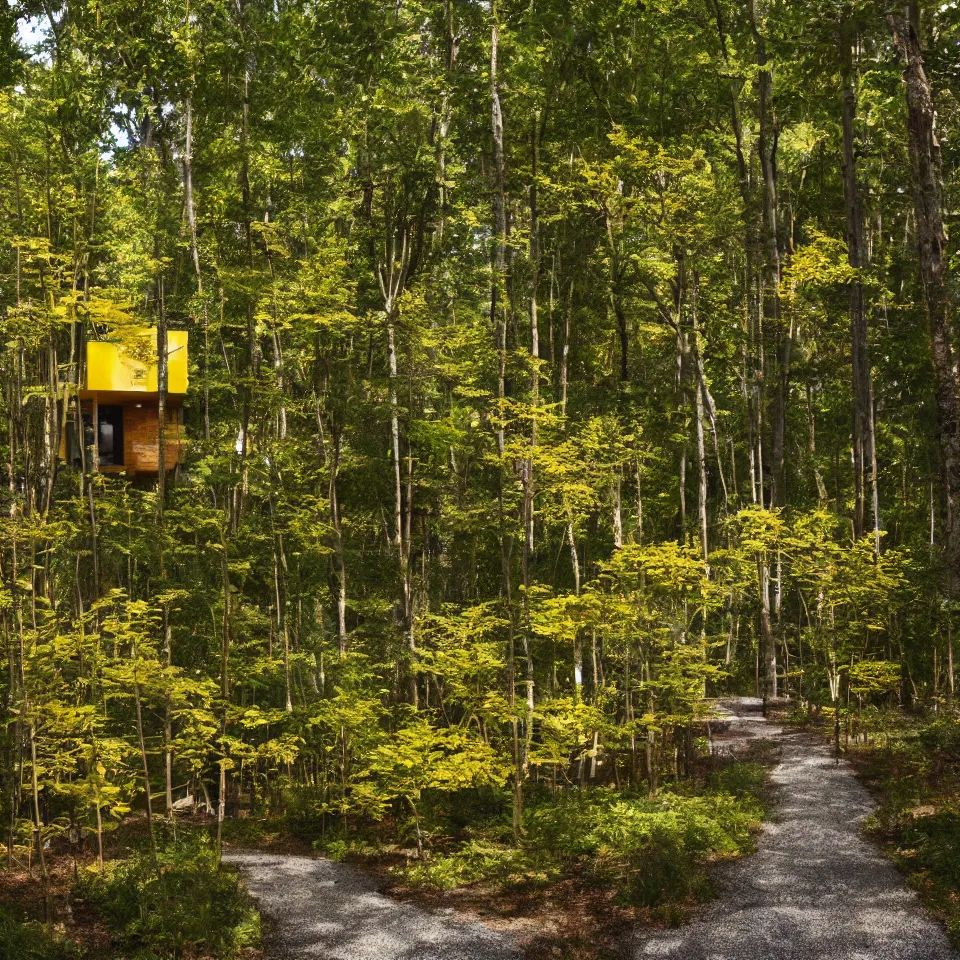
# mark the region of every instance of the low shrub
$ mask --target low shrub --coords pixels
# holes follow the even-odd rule
[[[941,809],[930,815],[910,817],[901,830],[898,839],[898,853],[901,859],[909,859],[911,868],[922,870],[931,881],[955,891],[960,889],[960,812],[955,809]]]
[[[565,791],[555,795],[539,795],[524,810],[524,842],[514,846],[499,825],[484,835],[472,828],[465,844],[404,868],[406,882],[446,889],[491,882],[504,886],[544,884],[565,876],[618,890],[623,901],[650,908],[704,896],[709,888],[706,865],[715,859],[736,856],[752,849],[754,832],[763,818],[764,767],[756,763],[737,763],[713,772],[703,795],[665,792],[655,799],[626,795],[608,788]]]
[[[329,816],[323,792],[311,787],[298,787],[284,792],[283,799],[284,804],[283,825],[286,832],[297,838],[313,842],[323,839],[330,827],[337,828],[337,819]]]
[[[717,858],[740,855],[752,847],[752,834],[762,819],[763,811],[758,799],[743,786],[744,795],[722,792],[693,797],[664,792],[658,799],[629,798],[605,789],[570,796],[559,803],[530,812],[528,819],[529,843],[550,851],[552,855],[605,882],[617,884],[627,900],[645,907],[707,893],[706,863]]]
[[[276,839],[282,832],[282,822],[278,819],[265,819],[249,817],[240,819],[225,819],[222,824],[222,838],[224,843],[241,847],[256,847]]]
[[[716,794],[728,794],[741,799],[747,798],[758,804],[766,793],[766,772],[763,764],[754,762],[739,762],[723,766],[711,772],[708,782],[709,791]]]
[[[811,713],[808,708],[798,705],[788,712],[783,721],[790,726],[801,727],[805,727],[819,720],[818,716]]]
[[[955,716],[943,716],[923,725],[919,732],[918,737],[920,743],[928,752],[942,761],[955,764],[960,762],[960,720]]]
[[[109,864],[106,874],[88,871],[78,877],[73,894],[89,903],[105,921],[128,960],[183,960],[198,956],[232,960],[242,947],[256,943],[259,937],[259,916],[241,885],[237,873],[221,865],[216,848],[208,838],[201,835],[170,842],[156,853],[140,852],[126,860]]]
[[[448,811],[446,817],[448,828],[455,834],[471,829],[495,827],[504,823],[509,826],[511,813],[511,799],[510,792],[501,788],[489,786],[471,788],[458,792],[456,802]],[[435,798],[446,806],[450,806],[448,796]],[[441,820],[440,816],[434,815],[434,819]]]
[[[68,941],[50,935],[41,924],[20,922],[9,910],[0,908],[0,960],[69,960],[80,957],[78,949]]]
[[[483,840],[471,840],[453,853],[440,854],[413,864],[405,871],[405,878],[409,883],[441,889],[452,889],[487,882],[513,884],[544,878],[537,870],[535,862],[525,849]]]
[[[313,842],[313,848],[322,853],[331,860],[342,861],[352,858],[364,859],[377,857],[382,851],[382,846],[375,842],[370,842],[360,837],[354,837],[346,839],[341,836],[335,836],[325,840]]]

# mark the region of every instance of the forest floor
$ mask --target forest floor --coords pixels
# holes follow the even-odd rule
[[[668,912],[627,905],[615,887],[596,887],[573,876],[555,879],[545,886],[498,886],[488,882],[442,890],[408,884],[392,859],[376,858],[347,863],[323,857],[283,834],[257,850],[236,847],[225,858],[242,871],[248,889],[264,913],[264,960],[598,960],[602,958],[709,960],[960,960],[941,924],[925,911],[902,873],[863,834],[863,821],[878,808],[847,760],[837,761],[824,734],[786,729],[762,716],[759,700],[741,699],[717,703],[711,752],[732,758],[763,757],[770,781],[769,814],[752,855],[711,867],[719,895],[704,907],[692,898]],[[51,857],[51,890],[57,926],[90,957],[111,956],[110,935],[98,918],[69,892],[79,863],[66,854]],[[42,893],[38,877],[22,871],[0,871],[0,911],[6,906],[42,919]],[[116,843],[118,856],[129,844],[142,845],[142,824],[130,824]],[[873,759],[888,768],[899,755],[887,749]],[[938,834],[931,842],[948,849]],[[890,800],[874,785],[882,804]]]
[[[942,927],[926,913],[898,870],[862,834],[862,822],[875,805],[847,762],[836,760],[820,736],[781,729],[758,714],[756,701],[739,700],[720,705],[723,731],[714,740],[715,753],[734,753],[760,739],[777,739],[783,752],[770,777],[777,792],[774,818],[763,828],[756,854],[722,868],[719,896],[689,925],[670,929],[643,928],[624,939],[632,918],[609,898],[583,902],[584,910],[607,910],[622,947],[616,953],[633,958],[664,957],[679,960],[894,960],[959,960]],[[405,902],[380,892],[382,884],[348,864],[286,853],[239,851],[228,855],[241,869],[269,921],[264,947],[268,960],[315,958],[325,960],[494,960],[587,955],[563,948],[564,927],[577,921],[576,895],[552,916],[547,903],[486,910],[472,898],[460,903],[453,892],[428,901]]]

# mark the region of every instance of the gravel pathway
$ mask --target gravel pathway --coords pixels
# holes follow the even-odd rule
[[[628,951],[633,960],[668,958],[675,960],[960,960],[940,926],[926,914],[896,869],[860,834],[861,822],[874,805],[846,762],[837,763],[825,742],[809,735],[785,732],[762,719],[759,701],[743,700],[720,703],[713,752],[733,755],[757,737],[775,738],[781,743],[782,757],[771,778],[780,789],[775,819],[764,827],[756,854],[730,866],[725,874],[722,894],[693,924],[674,930],[640,932],[630,940]],[[271,922],[264,947],[269,960],[520,960],[520,951],[510,938],[447,911],[429,911],[389,899],[378,892],[376,882],[348,865],[309,857],[240,851],[227,853],[224,858],[240,867],[250,890]]]
[[[779,741],[782,734],[782,728],[769,722],[763,714],[763,699],[748,696],[715,701],[712,712],[713,718],[712,724],[714,732],[711,741],[711,751],[714,755],[734,757],[749,750],[752,742],[760,739]]]
[[[641,934],[632,941],[632,957],[680,960],[960,960],[940,926],[926,914],[896,868],[860,835],[860,822],[875,806],[845,761],[838,764],[822,741],[805,734],[784,734],[772,727],[769,732],[781,735],[782,757],[771,778],[781,790],[775,820],[765,826],[756,854],[731,866],[721,895],[696,922],[680,929]],[[727,737],[741,727],[755,736],[759,730],[757,713],[747,713],[739,703],[725,704],[734,716]]]
[[[223,858],[241,868],[249,890],[271,922],[264,946],[268,960],[457,960],[519,960],[520,955],[513,942],[482,925],[462,922],[452,912],[431,912],[387,898],[378,892],[376,883],[347,864],[309,857],[244,851],[226,853]]]

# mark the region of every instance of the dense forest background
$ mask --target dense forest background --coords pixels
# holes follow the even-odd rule
[[[952,4],[891,13],[873,3],[700,0],[344,1],[29,0],[0,10],[0,322],[2,326],[0,612],[3,704],[2,785],[9,850],[81,828],[93,838],[134,809],[165,813],[187,792],[219,817],[304,802],[332,824],[408,816],[420,845],[424,799],[486,786],[506,791],[518,835],[530,790],[592,784],[655,790],[691,761],[703,698],[730,692],[786,695],[837,710],[936,702],[954,695],[953,626],[960,580],[960,446],[952,268],[960,14]],[[86,344],[140,325],[189,331],[191,371],[183,462],[150,483],[57,461],[61,433],[78,415]]]

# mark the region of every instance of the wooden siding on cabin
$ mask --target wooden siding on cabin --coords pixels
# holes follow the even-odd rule
[[[123,419],[124,447],[124,470],[131,473],[155,473],[159,471],[158,407],[150,405],[138,407],[133,404],[125,404]],[[165,463],[166,470],[174,467],[179,461],[183,438],[183,426],[180,419],[180,409],[167,411]]]
[[[99,464],[99,470],[104,473],[155,474],[159,471],[158,456],[158,406],[140,401],[117,404],[102,400],[95,395],[82,401],[84,415],[96,419],[98,406],[117,405],[123,407],[124,464]],[[165,465],[169,471],[180,462],[185,436],[181,407],[177,406],[167,410],[166,454]],[[58,453],[59,459],[67,460],[70,454],[68,447],[68,435],[76,430],[76,418],[72,407],[63,423]]]

